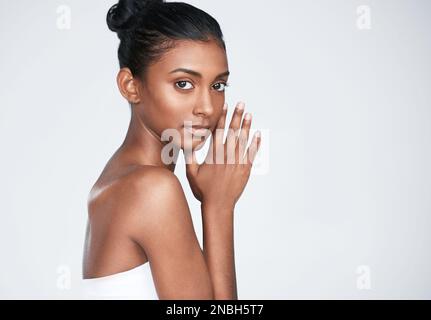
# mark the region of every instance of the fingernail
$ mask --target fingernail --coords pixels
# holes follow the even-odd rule
[[[247,119],[247,121],[251,120],[252,116],[251,113],[246,113],[244,117],[246,121]]]
[[[260,131],[256,131],[255,136],[258,138],[262,137],[261,136],[261,132]]]
[[[239,110],[243,110],[245,107],[245,106],[244,102],[239,102],[237,105],[237,109]]]
[[[226,102],[225,104],[224,102],[223,109],[223,110],[227,110],[227,106],[228,107]]]

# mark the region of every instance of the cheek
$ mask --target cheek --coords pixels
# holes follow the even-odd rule
[[[147,123],[152,129],[155,132],[160,136],[165,129],[171,129],[180,130],[183,125],[185,120],[189,119],[191,111],[190,107],[192,104],[179,94],[168,90],[164,90],[163,93],[155,96],[147,103],[149,104],[143,106],[143,111]],[[182,131],[180,131],[181,135]]]
[[[180,93],[173,88],[167,85],[164,89],[162,94],[158,96],[157,103],[156,103],[158,110],[156,110],[160,117],[162,122],[162,126],[166,128],[171,128],[180,129],[184,125],[184,121],[190,119],[192,113],[193,99],[191,95],[183,94]]]

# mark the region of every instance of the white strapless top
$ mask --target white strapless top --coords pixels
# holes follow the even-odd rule
[[[83,279],[82,282],[84,298],[89,299],[133,299],[154,300],[158,300],[158,296],[154,284],[149,263],[147,262],[129,270],[107,276],[87,279]]]

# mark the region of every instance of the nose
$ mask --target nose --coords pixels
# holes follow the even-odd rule
[[[212,116],[214,112],[214,108],[212,103],[211,96],[209,92],[203,92],[197,100],[193,111],[194,115],[201,117],[207,118]]]

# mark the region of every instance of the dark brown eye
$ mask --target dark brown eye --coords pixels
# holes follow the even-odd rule
[[[188,90],[194,87],[193,86],[189,81],[178,81],[177,83],[176,81],[176,86],[181,89],[186,90]],[[186,84],[190,84],[191,86],[191,88],[186,86],[188,85]]]
[[[214,89],[221,92],[225,91],[225,88],[229,85],[226,83],[217,83],[214,85]]]

